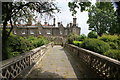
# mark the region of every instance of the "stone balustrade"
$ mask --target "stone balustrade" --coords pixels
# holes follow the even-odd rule
[[[34,65],[38,60],[39,62],[39,60],[46,52],[48,50],[51,48],[52,43],[48,43],[50,44],[44,45],[42,46],[32,50],[28,52],[22,54],[13,58],[6,60],[2,62],[2,73],[0,74],[3,80],[5,79],[6,80],[13,79],[17,77],[20,73],[32,65]]]
[[[98,53],[93,52],[82,48],[80,48],[76,46],[69,44],[65,44],[64,46],[66,50],[75,55],[79,57],[78,58],[82,59],[82,61],[86,63],[88,66],[89,67],[94,71],[103,79],[119,80],[120,80],[120,61],[118,61],[114,59],[107,57]]]

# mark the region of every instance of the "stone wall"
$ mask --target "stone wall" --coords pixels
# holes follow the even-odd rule
[[[28,68],[35,65],[38,61],[42,59],[43,55],[45,55],[46,52],[51,48],[52,48],[52,45],[54,44],[50,43],[46,45],[44,45],[42,46],[32,50],[26,53],[24,53],[20,55],[13,58],[7,59],[9,60],[2,61],[2,66],[1,70],[2,68],[2,73],[0,73],[1,76],[0,77],[3,79],[7,80],[16,78],[19,74]]]
[[[80,60],[81,58],[83,62],[87,64],[85,65],[87,65],[94,71],[103,79],[101,80],[106,79],[115,80],[119,80],[120,78],[120,61],[118,61],[114,59],[107,57],[103,55],[101,55],[98,53],[93,52],[82,48],[80,48],[76,46],[69,44],[65,44],[64,46],[66,50],[70,52],[70,53],[76,55]]]

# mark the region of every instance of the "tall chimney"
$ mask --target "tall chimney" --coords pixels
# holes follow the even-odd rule
[[[70,27],[72,27],[72,23],[70,23]]]
[[[73,26],[76,26],[76,22],[77,18],[75,16],[73,19]]]
[[[47,22],[45,20],[44,24],[47,25]]]
[[[55,17],[53,20],[53,26],[55,26]]]
[[[58,27],[62,26],[61,25],[59,21],[58,23]]]

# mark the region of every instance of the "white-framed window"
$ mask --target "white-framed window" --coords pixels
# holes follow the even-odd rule
[[[22,34],[26,34],[25,31],[22,31]]]
[[[15,30],[13,33],[16,34],[17,34]]]
[[[39,31],[39,34],[41,34],[41,31]]]
[[[60,32],[61,36],[63,34],[61,30]]]
[[[30,34],[34,34],[35,33],[31,30],[30,29]]]
[[[49,29],[48,31],[47,29],[47,34],[51,34]]]

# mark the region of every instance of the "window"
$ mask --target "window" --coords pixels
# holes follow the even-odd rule
[[[30,31],[30,34],[34,34],[34,32],[32,31]]]
[[[61,36],[62,35],[62,31],[60,31]]]
[[[49,29],[48,31],[47,29],[47,34],[51,34]]]
[[[16,31],[12,32],[15,34],[16,34]]]
[[[39,34],[41,34],[41,31],[39,31]]]
[[[25,34],[25,31],[22,31],[22,34]]]

